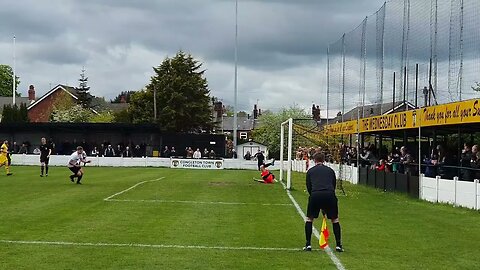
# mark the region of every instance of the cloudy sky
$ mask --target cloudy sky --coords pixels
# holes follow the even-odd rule
[[[13,61],[13,35],[16,35],[16,70],[21,79],[19,90],[26,97],[28,85],[35,85],[38,97],[47,92],[51,86],[59,84],[77,85],[81,68],[85,66],[92,94],[110,99],[122,91],[140,89],[149,82],[153,66],[158,66],[165,57],[172,56],[180,49],[192,54],[204,64],[212,95],[233,106],[235,0],[101,0],[0,0],[0,63],[12,65]],[[261,108],[274,110],[295,104],[308,109],[313,102],[324,104],[326,47],[359,24],[366,16],[378,11],[384,0],[239,0],[239,85],[238,98],[239,109],[250,110],[257,101]]]

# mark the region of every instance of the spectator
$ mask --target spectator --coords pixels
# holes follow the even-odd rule
[[[478,145],[474,145],[472,148],[472,156],[470,166],[472,169],[476,169],[472,172],[474,180],[475,179],[480,179],[480,165],[479,161],[480,161],[478,157],[480,156],[480,152],[478,150]]]
[[[171,154],[170,150],[169,150],[168,146],[165,146],[165,147],[162,153],[162,157],[167,158],[169,158]]]
[[[140,145],[137,144],[134,149],[133,152],[135,157],[143,157],[143,156]]]
[[[13,142],[12,153],[18,153],[19,151],[19,146],[18,145],[15,141]]]
[[[91,156],[99,156],[99,152],[96,146],[95,146],[91,152]]]
[[[19,150],[18,153],[21,154],[27,154],[28,152],[27,146],[26,143],[22,143],[22,145]]]
[[[237,159],[238,157],[237,152],[234,150],[232,150],[232,157],[233,159]]]
[[[203,154],[203,158],[208,158],[209,156],[209,152],[207,148],[205,148]]]
[[[213,149],[212,149],[209,154],[209,158],[211,159],[215,159],[216,158],[216,154]]]
[[[195,159],[199,159],[203,156],[202,155],[200,151],[198,147],[195,152],[193,154],[193,158]]]
[[[105,150],[104,155],[106,157],[115,157],[115,153],[114,149],[113,149],[111,144],[109,144]]]
[[[117,148],[115,152],[117,157],[121,157],[123,152],[122,148],[120,144],[119,145],[118,143]]]
[[[384,159],[380,159],[379,161],[379,165],[376,165],[376,170],[379,171],[386,171],[386,163]]]
[[[413,171],[411,164],[413,161],[413,159],[408,150],[405,146],[402,146],[400,150],[401,155],[400,160],[400,164],[401,164],[399,172],[411,175]]]
[[[471,171],[470,169],[471,167],[472,153],[471,149],[470,144],[466,143],[464,145],[464,150],[463,148],[460,161],[460,165],[462,168],[460,171],[460,179],[462,180],[469,181],[473,181],[472,169]]]
[[[251,160],[251,155],[250,151],[247,151],[245,155],[244,154],[244,159],[247,160]]]
[[[194,151],[193,150],[191,147],[188,147],[186,150],[186,158],[193,158]]]
[[[438,157],[437,153],[435,149],[432,149],[431,153],[429,158],[427,158],[424,160],[424,164],[426,164],[425,175],[427,177],[435,178],[437,174],[437,167],[436,167],[438,164]]]
[[[171,149],[170,153],[170,157],[177,157],[177,153],[175,149],[176,148],[172,146]]]
[[[127,157],[131,157],[133,156],[131,150],[130,151],[129,146],[126,146],[126,147],[122,154],[122,157],[126,158]]]

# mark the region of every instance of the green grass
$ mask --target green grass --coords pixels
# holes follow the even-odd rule
[[[266,185],[253,182],[252,177],[258,177],[258,172],[241,170],[224,170],[220,171],[143,168],[87,168],[82,186],[73,184],[68,179],[68,168],[52,167],[49,178],[39,178],[39,167],[15,167],[13,177],[0,176],[0,240],[124,244],[202,246],[215,247],[300,248],[304,242],[303,222],[293,206],[289,205],[290,201],[280,184]],[[347,269],[473,269],[477,268],[480,234],[478,212],[422,202],[397,194],[385,193],[362,186],[345,185],[347,196],[339,196],[340,215],[346,252],[337,255]],[[311,253],[289,250],[246,250],[119,246],[44,245],[0,242],[0,269],[304,269],[309,268],[336,269],[328,256],[318,249]],[[293,174],[296,190],[291,192],[305,210],[307,195],[303,190],[304,174]],[[119,202],[103,200],[142,181],[154,180],[163,177],[163,179],[142,184],[113,198]],[[335,241],[332,232],[331,245]]]

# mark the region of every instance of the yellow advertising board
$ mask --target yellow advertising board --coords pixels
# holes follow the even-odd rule
[[[359,133],[364,133],[380,131],[399,130],[415,128],[423,127],[472,123],[480,123],[480,99],[473,99],[464,101],[433,106],[412,110],[360,119]],[[345,135],[357,133],[357,121],[354,120],[325,126],[324,129],[327,135]]]
[[[476,123],[480,122],[480,99],[473,99],[464,101],[427,107],[418,109],[420,115],[422,128],[423,127],[442,125],[460,124],[469,123]]]
[[[358,129],[357,120],[352,120],[354,121],[349,121],[328,125],[327,124],[324,128],[324,132],[328,135],[341,135],[356,134]]]
[[[410,110],[397,113],[389,114],[360,119],[360,133],[380,131],[397,130],[407,129],[414,128],[418,127],[417,118],[417,114],[416,110]]]

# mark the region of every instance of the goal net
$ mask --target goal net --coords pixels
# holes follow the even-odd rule
[[[280,141],[281,141],[280,150],[280,180],[285,184],[287,189],[295,189],[295,182],[298,188],[304,189],[305,182],[304,175],[296,175],[292,172],[305,172],[314,165],[313,158],[314,153],[320,151],[325,153],[327,166],[331,167],[335,172],[337,176],[337,188],[343,192],[343,180],[352,178],[353,166],[346,165],[347,161],[345,159],[347,149],[344,136],[327,136],[322,130],[319,124],[312,119],[289,119],[281,124]]]

